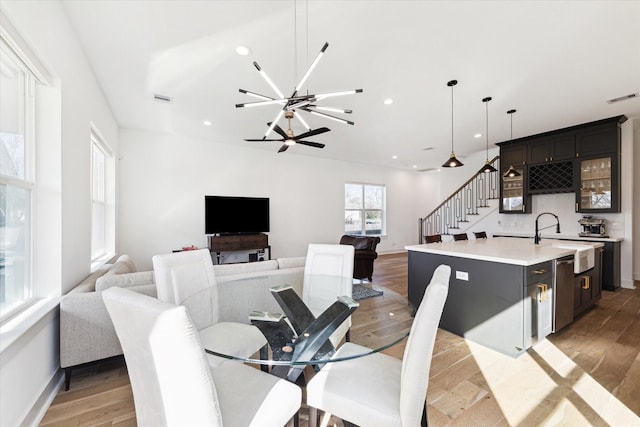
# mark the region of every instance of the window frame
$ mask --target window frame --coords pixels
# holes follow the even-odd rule
[[[17,103],[17,114],[21,115],[18,120],[23,133],[24,151],[24,171],[22,176],[13,176],[0,173],[0,184],[27,192],[28,205],[26,210],[28,211],[25,226],[23,261],[26,264],[21,272],[23,279],[21,290],[16,287],[16,292],[22,293],[22,297],[0,309],[0,321],[7,320],[34,302],[36,292],[34,288],[34,262],[35,258],[34,233],[36,219],[36,189],[37,185],[35,173],[36,143],[35,137],[36,117],[36,101],[35,97],[36,89],[36,84],[41,83],[37,73],[30,67],[28,63],[7,37],[6,33],[3,31],[0,38],[0,49],[5,60],[9,58],[13,66],[19,69],[24,75],[23,87]],[[6,279],[6,270],[4,270],[2,280]]]
[[[386,201],[387,197],[386,192],[386,186],[382,184],[378,184],[358,182],[345,182],[344,187],[344,208],[345,216],[344,233],[349,235],[372,236],[386,236],[386,215],[387,217]],[[381,202],[382,206],[379,208],[366,207],[366,188],[371,187],[382,190],[382,198]],[[361,197],[360,195],[361,204],[359,208],[347,207],[347,186],[359,186],[361,191]],[[381,221],[379,233],[372,232],[368,232],[366,221],[368,211],[378,213]],[[361,226],[360,230],[347,229],[346,219],[348,212],[358,212],[361,219]]]
[[[90,135],[89,139],[90,143],[89,155],[90,165],[90,184],[91,240],[91,271],[93,271],[114,255],[115,249],[115,164],[113,151],[98,129],[95,124],[91,123]],[[95,225],[96,220],[94,208],[95,198],[94,174],[95,170],[94,157],[94,149],[99,151],[102,155],[102,169],[101,173],[102,185],[100,186],[102,210],[102,226],[100,229],[102,236],[102,247],[99,253],[94,252],[94,239],[96,230]]]

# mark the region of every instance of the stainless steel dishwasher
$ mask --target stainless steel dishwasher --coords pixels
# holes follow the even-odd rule
[[[574,255],[556,259],[555,271],[556,269],[555,280],[555,291],[553,294],[553,332],[556,332],[573,321],[574,313]]]

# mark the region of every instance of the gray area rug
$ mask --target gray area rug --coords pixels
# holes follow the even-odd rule
[[[378,290],[367,287],[360,284],[353,284],[352,291],[352,296],[354,300],[361,300],[382,295],[383,295],[383,291]]]

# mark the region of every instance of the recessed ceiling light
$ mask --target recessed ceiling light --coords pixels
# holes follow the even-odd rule
[[[393,103],[393,100],[389,98],[388,98],[384,100],[384,104],[387,105],[389,105]]]
[[[249,55],[251,52],[251,50],[246,46],[241,45],[236,47],[236,52],[238,55],[245,56]]]
[[[392,159],[396,159],[399,157],[396,155],[392,155]]]
[[[208,120],[204,120],[203,123],[204,126],[212,126],[212,122]]]
[[[475,135],[474,133],[474,138],[475,138],[477,139],[482,137],[482,134],[480,133],[476,133]]]
[[[412,168],[417,168],[417,165],[413,165]]]

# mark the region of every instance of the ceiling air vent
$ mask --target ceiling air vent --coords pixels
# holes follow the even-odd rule
[[[168,96],[158,94],[154,94],[153,97],[154,100],[159,102],[170,103],[172,102],[172,98]]]
[[[607,103],[611,104],[623,101],[630,99],[636,98],[636,97],[640,96],[640,93],[638,92],[634,93],[632,93],[627,95],[611,99],[606,101]]]

